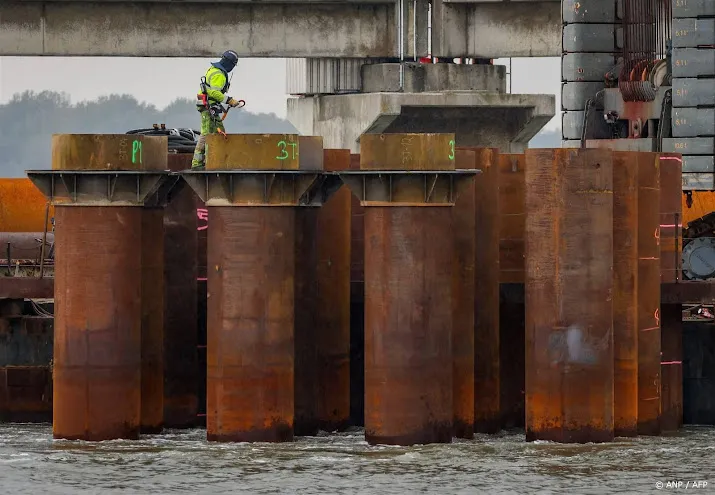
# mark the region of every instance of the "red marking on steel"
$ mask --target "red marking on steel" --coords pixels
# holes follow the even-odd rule
[[[207,281],[207,277],[200,277],[196,279],[198,280],[196,281]]]
[[[660,397],[650,397],[652,398],[648,398],[642,399],[645,401],[649,401],[656,400],[660,399]]]
[[[660,160],[674,160],[680,162],[678,163],[682,163],[682,158],[677,157],[673,157],[667,156],[669,157],[662,156],[661,155]]]
[[[659,312],[659,308],[656,308],[654,313],[654,317],[658,325],[660,325]]]
[[[659,226],[662,228],[669,228],[682,227],[682,224],[663,224]]]
[[[201,220],[206,221],[206,225],[199,225],[197,228],[198,231],[205,230],[208,228],[208,210],[206,209],[197,209],[197,216],[199,220]]]
[[[638,259],[643,260],[657,260],[660,258],[656,257],[641,257]]]
[[[207,346],[205,345],[199,345],[196,347],[200,349],[204,348],[207,348]]]
[[[206,417],[206,414],[197,414],[197,417]]]
[[[656,330],[660,328],[659,326],[654,326],[656,327],[651,327],[640,330],[643,331],[643,332]]]
[[[671,361],[667,362],[661,362],[661,365],[678,365],[682,364],[682,361]]]

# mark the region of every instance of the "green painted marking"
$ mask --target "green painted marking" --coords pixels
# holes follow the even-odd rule
[[[449,142],[450,150],[449,157],[448,155],[449,160],[454,160],[455,156],[455,144],[454,140],[450,140]]]
[[[141,165],[142,161],[142,142],[138,140],[134,140],[132,146],[132,163],[137,163],[137,152],[139,156],[139,162]]]
[[[277,144],[281,151],[281,155],[275,157],[279,160],[284,160],[288,158],[288,153],[286,149],[286,145],[287,146],[285,141],[279,141]]]
[[[297,155],[296,149],[297,147],[297,143],[287,143],[284,141],[280,141],[276,144],[280,149],[281,154],[275,158],[279,160],[284,160],[289,158],[289,154],[287,150],[287,146],[291,146],[292,150],[291,157],[292,159],[296,159]]]

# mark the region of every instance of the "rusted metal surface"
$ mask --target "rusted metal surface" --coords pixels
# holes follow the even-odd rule
[[[346,220],[350,218],[351,193],[347,188],[342,188],[320,208],[297,208],[296,213],[295,333],[295,435],[311,435],[320,430],[332,431],[346,427],[349,423],[350,409],[350,225]],[[325,150],[324,165],[329,172],[350,169],[350,155],[349,150]]]
[[[42,232],[47,228],[50,232],[52,227],[49,221],[45,223],[45,217],[47,201],[40,191],[26,178],[1,178],[0,183],[0,232]],[[54,207],[50,205],[49,218],[54,217]]]
[[[661,283],[672,283],[682,279],[682,205],[682,155],[673,153],[660,153],[660,245],[661,267]]]
[[[295,279],[294,294],[295,307],[294,342],[295,355],[294,384],[294,431],[297,436],[314,435],[319,431],[317,416],[318,388],[318,366],[317,343],[319,338],[318,314],[322,309],[318,303],[317,260],[317,243],[318,231],[317,226],[318,208],[309,207],[305,208],[297,208],[295,212]]]
[[[364,426],[364,209],[356,195],[351,195],[350,232],[351,237],[350,246],[350,382],[350,419],[352,424],[358,426]],[[350,170],[360,170],[360,154],[350,154]]]
[[[164,393],[164,281],[164,211],[159,208],[147,208],[142,210],[141,256],[142,274],[141,301],[142,306],[141,327],[141,419],[140,428],[142,433],[158,433],[163,429]]]
[[[168,428],[187,428],[195,425],[198,408],[198,378],[199,374],[197,355],[197,278],[198,220],[196,210],[197,197],[183,180],[172,192],[163,216],[164,236],[164,293],[165,297],[164,324],[164,426]],[[168,154],[168,170],[178,171],[190,168],[192,154]]]
[[[363,134],[360,138],[360,169],[365,170],[453,170],[455,166],[454,134],[446,133],[442,134]]]
[[[614,436],[625,437],[637,436],[638,408],[638,298],[637,292],[638,270],[638,183],[639,172],[638,161],[635,154],[628,152],[613,152],[613,292],[613,341],[614,363]]]
[[[325,431],[341,430],[349,425],[350,413],[350,307],[351,227],[350,223],[352,194],[348,188],[344,187],[337,191],[317,212],[317,289],[316,300],[319,310],[317,314],[316,340],[318,365],[317,370],[317,418],[319,428]],[[350,168],[350,150],[324,150],[324,165],[326,171],[338,171]]]
[[[525,156],[513,154],[499,154],[499,226],[500,230],[499,253],[500,283],[524,283],[524,268],[525,196],[524,182]]]
[[[525,321],[524,284],[500,284],[499,322],[500,326],[500,343],[506,343],[500,346],[499,352],[500,370],[500,393],[501,427],[506,428],[525,427]]]
[[[453,244],[452,213],[448,208],[369,207],[365,211],[365,435],[368,443],[405,445],[450,442],[452,437],[452,354],[451,343],[452,321],[451,293]]]
[[[295,217],[293,209],[268,207],[241,208],[237,207],[210,207],[211,228],[208,239],[208,291],[207,438],[211,441],[290,441],[293,437],[294,400],[294,285]]]
[[[638,190],[638,351],[638,434],[643,435],[656,435],[660,434],[661,396],[661,363],[660,294],[660,227],[661,211],[660,204],[661,192],[660,187],[661,179],[658,155],[654,153],[636,153],[639,169]]]
[[[452,211],[453,215],[455,243],[455,253],[453,259],[452,303],[453,309],[452,356],[453,390],[454,436],[458,438],[473,438],[475,421],[475,308],[475,275],[475,184],[473,183],[459,197]],[[476,165],[476,151],[457,149],[456,154],[456,164],[459,169],[474,169]],[[488,179],[481,175],[477,180]]]
[[[230,134],[223,136],[216,134],[207,136],[206,141],[208,148],[206,159],[206,170],[230,170],[235,169],[258,170],[323,170],[323,141],[321,136],[300,136],[296,134]]]
[[[525,332],[524,328],[525,308],[523,301],[525,256],[524,251],[525,221],[525,156],[521,154],[499,154],[499,263],[501,290],[499,316],[500,342],[508,342],[509,346],[500,346],[500,363],[504,363],[500,368],[500,402],[502,426],[507,428],[524,426],[525,405],[524,398],[525,349],[524,344]],[[505,289],[508,294],[515,291],[521,296],[521,301],[512,300],[503,296]]]
[[[661,284],[661,304],[691,303],[696,304],[711,304],[715,298],[715,281],[681,281],[677,283],[671,283]]]
[[[23,318],[0,319],[0,422],[52,422],[52,382],[51,369],[53,338],[53,319],[42,317],[21,317]]]
[[[197,334],[198,358],[198,400],[197,423],[202,426],[206,426],[207,380],[207,298],[208,294],[207,279],[207,250],[208,228],[208,210],[203,202],[198,197],[196,201],[197,207],[196,212],[197,218],[198,248],[197,257],[198,268],[197,287],[197,320],[198,330]]]
[[[52,170],[85,170],[108,171],[133,170],[167,170],[167,156],[168,136],[152,136],[117,134],[54,134],[52,138]]]
[[[681,194],[681,200],[682,222],[685,227],[691,222],[715,211],[715,192],[711,191],[692,191],[690,196],[692,201],[691,205],[688,207],[688,196],[685,194]]]
[[[613,404],[613,330],[612,324],[613,258],[613,166],[611,153],[603,150],[526,150],[526,195],[526,441],[548,440],[566,443],[606,442],[614,439]]]
[[[9,299],[40,298],[50,299],[54,297],[54,278],[50,278],[46,277],[42,279],[31,277],[0,277],[0,299]]]
[[[661,304],[661,346],[662,350],[661,371],[662,394],[661,407],[661,431],[677,431],[683,424],[683,335],[682,304]]]
[[[499,254],[500,227],[499,196],[500,161],[498,149],[486,148],[472,148],[476,154],[476,167],[483,172],[473,180],[476,188],[475,201],[476,224],[474,273],[475,277],[474,318],[474,431],[484,433],[495,433],[501,429],[500,410],[500,342],[499,311],[500,277]]]
[[[105,207],[83,208],[61,206],[56,208],[56,272],[53,407],[53,434],[55,438],[94,440],[104,440],[121,438],[136,439],[139,435],[141,383],[141,256],[142,210],[135,207]]]

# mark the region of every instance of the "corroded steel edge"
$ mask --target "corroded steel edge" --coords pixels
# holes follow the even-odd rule
[[[25,173],[35,186],[54,206],[108,206],[112,207],[129,206],[152,206],[161,207],[166,205],[168,195],[179,179],[179,175],[166,171],[151,170],[123,171],[69,170],[29,170]]]
[[[362,206],[386,207],[423,206],[453,206],[461,193],[470,185],[472,178],[482,171],[474,170],[359,170],[342,171],[338,174],[343,182],[359,200]]]
[[[207,206],[272,206],[276,207],[297,206],[322,206],[342,185],[339,176],[333,173],[305,170],[243,170],[186,171],[178,173],[189,185]]]

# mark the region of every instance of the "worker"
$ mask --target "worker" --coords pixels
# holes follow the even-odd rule
[[[224,103],[231,107],[239,106],[239,101],[227,95],[230,85],[228,74],[237,66],[238,58],[235,51],[229,50],[223,53],[220,61],[212,63],[205,75],[201,80],[200,92],[197,96],[197,109],[201,114],[201,132],[195,149],[191,169],[203,169],[205,162],[204,156],[206,135],[226,132],[220,116],[227,110],[221,105]]]

